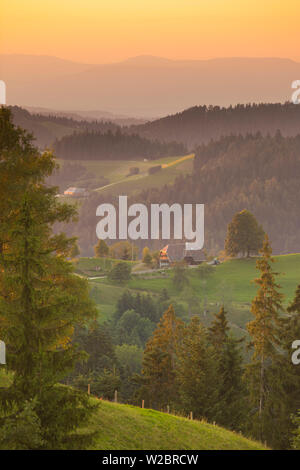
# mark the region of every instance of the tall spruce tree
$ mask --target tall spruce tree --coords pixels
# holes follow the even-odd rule
[[[293,363],[292,358],[294,351],[293,346],[293,342],[300,339],[300,284],[296,290],[294,298],[287,309],[288,314],[281,319],[280,336],[281,349],[282,353],[280,357],[280,362],[277,369],[281,371],[280,379],[283,385],[284,393],[284,397],[282,403],[282,410],[280,418],[280,426],[281,432],[276,441],[276,447],[284,449],[290,448],[292,443],[296,424],[296,420],[292,416],[296,416],[300,408],[300,398],[299,394],[300,386],[300,366]]]
[[[60,203],[56,197],[56,189],[47,187],[44,181],[57,165],[51,152],[40,153],[33,145],[31,136],[13,125],[10,112],[3,107],[0,112],[0,240],[0,336],[7,344],[7,369],[13,373],[13,384],[0,392],[0,404],[7,416],[17,407],[22,410],[28,401],[34,403],[34,410],[40,423],[42,447],[52,449],[82,447],[90,440],[88,435],[75,433],[76,428],[85,422],[93,408],[83,393],[58,384],[82,356],[72,342],[74,327],[84,323],[96,315],[96,310],[89,298],[87,282],[72,274],[72,265],[64,259],[76,241],[61,234],[53,235],[51,226],[56,222],[67,222],[76,215],[73,207]]]
[[[205,418],[211,421],[215,419],[218,402],[218,364],[216,352],[214,348],[209,342],[209,337],[208,332],[201,323],[198,317],[194,316],[189,325],[185,327],[182,341],[178,348],[178,354],[176,371],[177,385],[179,393],[179,404],[185,413],[193,412],[193,416],[198,419]]]
[[[170,305],[166,312],[165,312],[153,334],[147,342],[143,357],[142,370],[142,375],[137,379],[141,385],[139,393],[140,398],[146,400],[146,405],[150,407],[160,409],[172,404],[176,401],[175,376],[176,358],[177,350],[181,337],[183,325],[181,321],[177,319],[172,305]]]
[[[230,334],[230,330],[227,319],[227,315],[223,305],[216,316],[209,330],[209,338],[217,353],[216,358],[217,362],[218,378],[217,386],[218,390],[218,395],[215,419],[219,424],[229,429],[241,431],[244,427],[247,407],[246,404],[246,393],[245,386],[243,382],[243,361],[240,344],[243,340],[236,339]]]
[[[249,383],[251,412],[251,430],[254,436],[273,445],[276,440],[276,435],[281,432],[278,419],[282,412],[284,394],[282,381],[280,379],[280,369],[278,365],[280,361],[280,342],[279,337],[280,315],[282,311],[282,294],[279,290],[280,286],[275,281],[277,273],[272,270],[273,257],[268,237],[266,234],[261,253],[261,257],[257,259],[256,265],[262,275],[254,281],[258,286],[257,294],[252,303],[251,311],[254,317],[252,321],[248,323],[247,328],[251,338],[251,344],[253,348],[252,362],[247,366],[247,376]]]
[[[209,329],[210,339],[212,343],[216,348],[218,350],[222,350],[226,341],[228,337],[229,328],[225,310],[223,305],[217,314],[216,314],[211,326]]]

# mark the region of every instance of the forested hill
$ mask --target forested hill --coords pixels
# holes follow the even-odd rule
[[[153,159],[163,156],[171,156],[182,155],[186,153],[186,147],[182,144],[174,142],[166,143],[162,143],[158,141],[151,141],[136,134],[124,134],[119,129],[115,132],[109,131],[105,133],[97,132],[85,132],[75,133],[63,137],[54,143],[54,151],[59,158],[77,160],[106,160],[110,159],[117,160],[137,160],[142,158]]]
[[[300,171],[300,135],[285,139],[279,132],[273,137],[264,137],[259,133],[255,135],[239,136],[229,136],[197,149],[194,166],[194,170],[191,175],[179,177],[173,185],[167,185],[160,189],[145,190],[138,199],[151,203],[162,201],[168,203],[205,203],[205,248],[211,248],[215,251],[224,247],[227,226],[236,212],[245,209],[250,210],[255,216],[269,235],[275,252],[279,253],[300,252],[300,193],[299,189]]]
[[[40,148],[51,147],[55,140],[63,137],[63,136],[71,134],[75,131],[85,131],[83,130],[102,132],[107,132],[108,130],[115,131],[120,127],[112,122],[92,121],[79,120],[67,117],[31,113],[23,108],[16,106],[12,106],[11,108],[14,124],[19,126],[28,131],[34,135],[36,145]]]
[[[266,104],[238,105],[234,107],[223,108],[218,106],[196,106],[179,113],[162,118],[148,123],[121,128],[116,123],[100,121],[79,120],[68,117],[30,113],[25,109],[15,106],[11,107],[13,113],[14,123],[34,134],[37,145],[41,148],[52,145],[55,140],[59,140],[66,136],[81,132],[96,133],[102,134],[110,131],[114,133],[122,130],[122,134],[137,135],[148,140],[166,143],[175,142],[184,144],[191,150],[203,143],[208,143],[211,139],[216,140],[223,136],[233,134],[235,135],[260,132],[264,135],[274,135],[279,128],[283,136],[294,136],[300,133],[300,107],[291,103],[284,104]],[[65,145],[67,141],[65,141],[60,145]]]
[[[158,139],[162,141],[175,141],[184,143],[191,149],[202,143],[208,143],[211,139],[216,140],[223,136],[231,134],[243,134],[261,132],[265,135],[268,134],[274,135],[278,129],[286,136],[294,136],[300,132],[300,107],[291,103],[281,104],[261,104],[237,105],[233,107],[224,108],[217,106],[196,106],[179,113],[172,115],[141,125],[131,127],[129,132],[135,132],[144,137],[152,139]]]

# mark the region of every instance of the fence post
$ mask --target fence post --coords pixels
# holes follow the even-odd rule
[[[193,420],[193,413],[191,410],[190,415],[190,420]]]
[[[170,408],[168,404],[167,406],[167,411],[168,415],[170,411]]]
[[[90,395],[90,384],[88,384],[88,395]]]
[[[142,400],[142,408],[144,408],[144,400]]]
[[[118,396],[117,398],[118,392],[119,391],[115,390],[114,399],[115,403],[119,402],[118,401]]]

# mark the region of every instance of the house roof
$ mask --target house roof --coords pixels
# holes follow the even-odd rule
[[[65,192],[64,190],[64,193],[82,193],[86,191],[86,189],[85,188],[72,187],[68,188]]]
[[[171,262],[182,261],[186,256],[190,256],[191,257],[195,260],[204,260],[205,258],[203,251],[204,250],[186,250],[185,247],[185,243],[171,243],[160,250],[160,253],[166,253]]]

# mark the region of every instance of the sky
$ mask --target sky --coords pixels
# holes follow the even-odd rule
[[[139,55],[152,55],[175,59],[208,59],[218,57],[282,57],[300,61],[300,0],[25,0],[1,0],[0,11],[0,53],[7,53],[49,55],[84,63],[108,63],[115,62]]]

